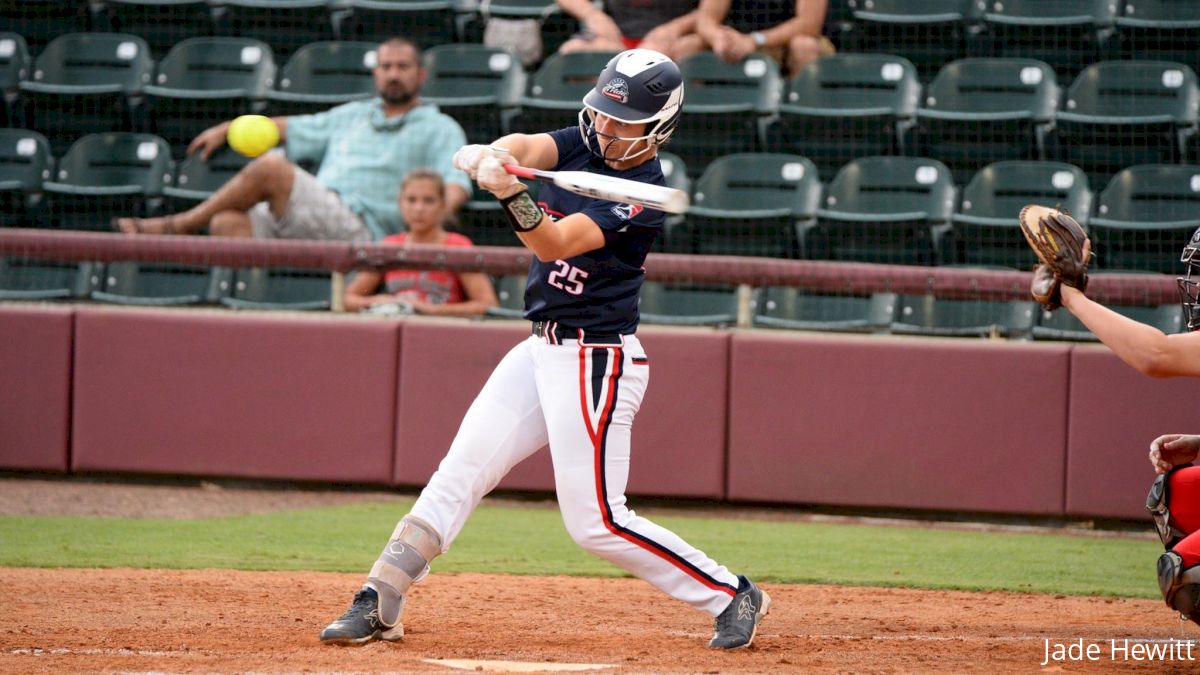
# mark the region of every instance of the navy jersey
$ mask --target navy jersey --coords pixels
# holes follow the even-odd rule
[[[557,321],[561,326],[580,329],[597,334],[627,334],[635,332],[638,324],[638,295],[644,279],[643,263],[666,218],[663,212],[632,205],[581,196],[548,183],[539,184],[538,204],[552,221],[577,213],[585,213],[602,229],[605,240],[604,247],[567,259],[541,263],[535,256],[530,270],[525,293],[525,318],[534,321]],[[615,170],[607,166],[586,147],[576,126],[549,133],[557,145],[559,161],[553,170],[576,170],[608,175],[656,185],[666,183],[657,157],[627,170]]]

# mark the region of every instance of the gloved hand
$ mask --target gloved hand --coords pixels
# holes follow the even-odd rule
[[[477,176],[478,167],[481,161],[488,157],[494,157],[500,159],[502,163],[517,163],[506,148],[484,145],[474,144],[461,147],[452,158],[452,163],[454,167],[464,171],[474,180]]]
[[[526,187],[515,177],[505,171],[502,160],[496,157],[487,157],[480,161],[477,170],[476,180],[480,187],[491,192],[498,198],[502,199],[513,195]]]

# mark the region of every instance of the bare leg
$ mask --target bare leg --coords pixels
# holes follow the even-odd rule
[[[294,180],[295,166],[280,153],[273,152],[261,156],[250,163],[209,198],[191,209],[181,213],[163,217],[143,219],[129,218],[118,219],[117,224],[121,231],[130,234],[148,233],[153,234],[184,234],[191,233],[208,225],[217,214],[228,211],[245,212],[259,202],[267,201],[273,214],[281,217],[286,211]]]
[[[209,224],[210,235],[226,237],[243,237],[248,238],[254,236],[250,217],[243,211],[230,210],[221,212],[214,215]]]

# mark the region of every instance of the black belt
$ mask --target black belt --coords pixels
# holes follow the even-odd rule
[[[586,345],[620,345],[624,342],[623,337],[619,334],[589,332],[579,329],[564,326],[554,321],[537,321],[532,323],[532,335],[543,339],[552,344],[561,344],[563,340],[579,340]]]

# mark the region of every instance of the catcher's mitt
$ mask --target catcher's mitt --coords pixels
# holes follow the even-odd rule
[[[1088,278],[1087,271],[1091,250],[1090,241],[1082,227],[1070,215],[1058,210],[1036,205],[1030,205],[1023,208],[1019,216],[1020,227],[1027,241],[1041,262],[1048,269],[1035,272],[1032,290],[1033,297],[1049,309],[1053,309],[1059,305],[1059,282],[1085,292]],[[1057,283],[1051,283],[1050,276]]]
[[[1031,285],[1031,294],[1034,300],[1039,303],[1048,311],[1053,311],[1062,305],[1060,286],[1060,281],[1054,277],[1054,272],[1046,265],[1038,264],[1033,271],[1033,279]]]

